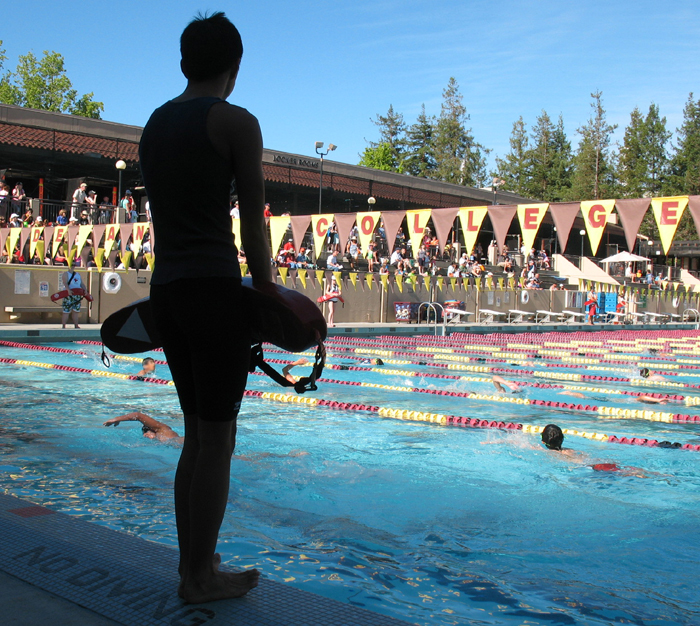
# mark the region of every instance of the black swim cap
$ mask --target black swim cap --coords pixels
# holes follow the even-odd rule
[[[650,371],[647,367],[640,369],[640,376],[645,377],[643,378],[648,378],[650,374]]]
[[[552,424],[548,424],[542,432],[542,441],[547,448],[551,450],[561,450],[564,438],[564,434],[559,426]]]

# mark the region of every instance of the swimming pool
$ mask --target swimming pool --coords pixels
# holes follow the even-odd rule
[[[329,343],[330,364],[364,369],[327,369],[326,379],[383,386],[373,387],[327,382],[313,396],[328,400],[327,407],[281,402],[279,396],[247,399],[241,414],[230,501],[219,545],[224,560],[241,567],[257,566],[270,578],[420,624],[519,624],[698,623],[700,607],[694,583],[700,557],[695,535],[700,515],[700,453],[693,450],[616,444],[571,434],[564,444],[586,454],[578,463],[537,445],[537,435],[511,429],[475,428],[411,421],[409,411],[450,417],[454,415],[539,426],[552,422],[589,434],[598,433],[699,445],[698,423],[653,421],[654,414],[696,415],[691,399],[700,395],[700,370],[693,369],[693,337],[687,333],[661,346],[673,354],[666,358],[643,351],[655,343],[619,343],[622,353],[613,355],[609,344],[561,347],[575,338],[553,338],[531,350],[533,337],[485,341],[456,337],[422,345],[418,339],[338,340]],[[135,425],[103,428],[104,419],[139,409],[180,429],[175,388],[33,366],[0,363],[2,486],[5,492],[152,540],[175,546],[171,485],[178,449],[144,439]],[[87,355],[1,347],[1,357],[103,371],[96,345],[55,344]],[[517,395],[497,396],[489,380],[495,367],[509,380],[530,383]],[[637,396],[611,392],[660,393],[684,397],[664,406],[641,405]],[[651,363],[669,379],[663,384],[638,378],[638,363]],[[628,475],[592,471],[595,461],[636,469]],[[249,389],[276,394],[279,390],[264,377],[251,376]],[[405,419],[382,418],[385,412],[358,409],[356,405],[396,409]],[[387,362],[380,368],[359,364],[358,359],[377,353]],[[110,372],[134,373],[139,364],[116,360]],[[604,405],[622,411],[610,417],[585,408]],[[157,377],[169,380],[168,366],[158,365]],[[580,377],[623,378],[631,382],[587,379]],[[648,411],[647,419],[631,416],[640,409]],[[269,357],[289,358],[271,351]]]

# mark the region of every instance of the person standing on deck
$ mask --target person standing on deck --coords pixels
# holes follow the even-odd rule
[[[184,415],[185,439],[175,478],[175,510],[180,554],[178,594],[187,602],[197,603],[242,596],[258,584],[259,573],[256,569],[236,574],[219,572],[216,545],[228,498],[231,459],[235,446],[236,422],[247,378],[251,340],[245,319],[240,273],[230,214],[230,185],[235,176],[240,209],[241,238],[247,254],[247,261],[256,289],[272,294],[270,255],[264,220],[264,180],[262,168],[262,137],[257,119],[246,110],[226,103],[234,88],[243,51],[240,34],[222,12],[196,17],[181,35],[181,68],[188,82],[184,92],[155,111],[144,129],[140,146],[141,169],[150,205],[156,239],[154,252],[158,258],[151,280],[151,304]],[[207,180],[196,202],[181,193],[181,180]]]

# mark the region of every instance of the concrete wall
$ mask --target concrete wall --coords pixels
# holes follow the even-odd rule
[[[478,291],[474,286],[467,289],[458,282],[454,291],[449,281],[445,281],[441,291],[434,280],[429,291],[421,284],[416,291],[407,283],[401,293],[395,285],[384,292],[376,276],[371,290],[359,275],[355,288],[349,279],[343,281],[342,292],[346,305],[335,304],[335,323],[396,323],[395,302],[417,303],[436,302],[444,305],[445,301],[454,300],[465,302],[465,310],[475,313],[467,319],[474,323],[478,309],[488,309],[503,312],[506,316],[511,309],[534,313],[539,310],[561,311],[565,309],[582,310],[567,305],[567,291],[507,290]],[[29,323],[60,323],[61,304],[53,304],[48,296],[59,290],[59,277],[66,269],[40,266],[0,265],[0,322]],[[134,301],[148,296],[150,288],[150,270],[117,272],[123,284],[117,294],[105,293],[103,282],[106,272],[99,273],[96,269],[79,271],[95,300],[89,304],[84,302],[80,317],[81,322],[99,323],[112,313]],[[636,310],[681,315],[688,308],[700,308],[700,294],[690,293],[657,292],[648,296],[635,296]],[[310,272],[305,289],[298,278],[288,277],[286,287],[299,290],[314,301],[324,293],[323,284]],[[18,307],[37,307],[42,310],[15,313],[4,312],[7,306]],[[23,284],[22,279],[28,279],[29,294],[15,294],[15,288]],[[323,313],[327,315],[329,305],[323,304]],[[527,303],[523,299],[523,293],[527,294]],[[42,282],[47,288],[42,291]]]

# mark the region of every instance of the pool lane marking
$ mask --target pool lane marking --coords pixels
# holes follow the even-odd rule
[[[463,416],[374,406],[344,402],[340,402],[305,396],[299,396],[291,394],[246,389],[243,396],[258,398],[291,404],[303,404],[309,406],[323,406],[335,409],[376,413],[382,417],[435,424],[511,430],[524,430],[524,432],[542,432],[536,427],[518,423],[476,419]],[[102,376],[124,380],[133,380],[164,385],[174,385],[173,381],[156,378],[149,378],[83,368],[14,359],[0,358],[0,362],[9,365],[20,365]],[[550,408],[598,411],[601,407],[585,407],[581,405],[489,395],[485,394],[471,394],[468,398],[525,405],[535,405]],[[643,437],[618,437],[601,433],[565,429],[565,434],[614,443],[631,443],[653,447],[661,446],[657,440]],[[601,408],[613,410],[609,416],[619,416],[634,413],[643,419],[652,419],[652,415],[643,418],[643,414],[658,413],[653,411],[639,411],[609,407]],[[700,452],[700,445],[663,442],[671,446]],[[653,421],[666,421],[663,419],[653,419]],[[700,420],[700,416],[694,416],[696,420]],[[526,431],[525,427],[535,429]]]
[[[395,370],[371,368],[353,367],[352,370],[367,371],[389,375],[417,376],[466,381],[471,382],[493,382],[489,379],[482,377],[454,376],[420,373],[409,370]],[[83,356],[91,356],[82,351],[14,342],[6,342],[0,341],[0,345],[5,345],[13,347],[72,354]],[[553,386],[557,388],[588,391],[592,392],[636,396],[646,395],[644,392],[637,392],[562,384]],[[656,394],[667,399],[684,401],[686,405],[691,406],[700,405],[700,397],[684,396],[672,396]],[[138,357],[129,357],[122,355],[111,355],[116,359],[137,362],[143,360]],[[631,379],[632,384],[659,384],[663,381],[651,381]],[[542,387],[550,387],[538,383],[520,382],[521,386]],[[290,364],[291,361],[276,359],[268,359],[271,363]],[[520,373],[522,370],[499,370],[499,373]],[[326,378],[325,382],[332,382],[340,384],[348,384],[343,381],[334,381]],[[329,364],[325,366],[330,369],[338,369],[338,365]],[[157,364],[167,365],[167,361],[156,361]],[[379,385],[367,383],[366,386],[379,386]],[[122,374],[113,374],[118,377],[127,376]],[[94,375],[108,376],[108,373]],[[297,353],[305,356],[308,353]],[[47,368],[50,364],[44,364]],[[100,370],[93,370],[100,373]]]

